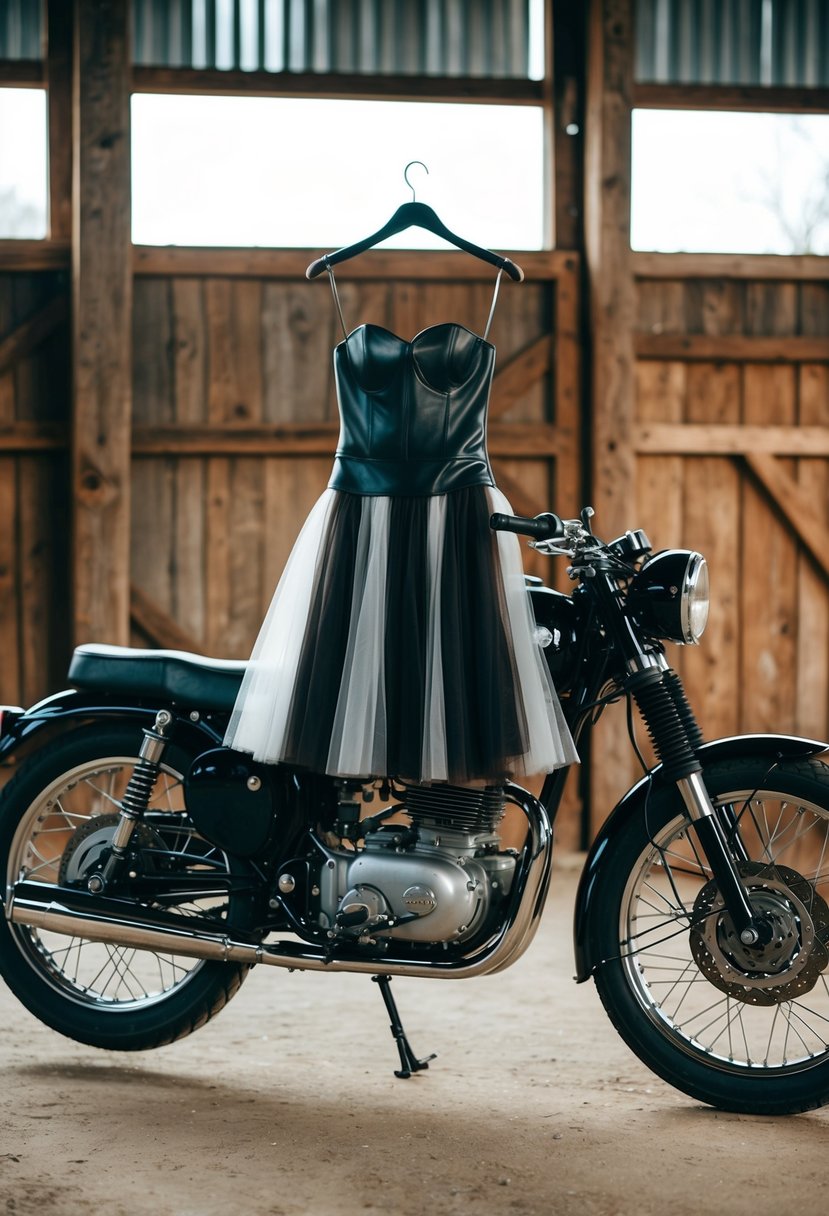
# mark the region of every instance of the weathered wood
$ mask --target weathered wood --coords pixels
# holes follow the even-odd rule
[[[0,452],[10,453],[58,450],[68,447],[69,441],[69,430],[65,424],[22,421],[0,422]],[[7,378],[3,376],[0,380],[0,404],[4,395],[2,387]],[[4,411],[0,407],[0,419]],[[12,377],[8,376],[9,384]]]
[[[133,584],[130,589],[130,613],[133,623],[151,640],[159,647],[185,651],[199,654],[204,653],[203,647],[198,639],[185,630],[156,604],[143,590]]]
[[[69,242],[60,241],[16,239],[0,240],[0,265],[4,271],[37,271],[59,269],[69,268],[71,257]]]
[[[129,25],[127,0],[76,0],[73,127],[75,178],[73,254],[73,438],[72,451],[74,639],[77,643],[90,640],[126,643],[129,635],[129,553],[131,369],[131,311],[132,289],[130,231]]]
[[[825,113],[829,108],[829,89],[821,87],[766,86],[705,84],[668,84],[653,82],[637,82],[633,89],[633,103],[635,107],[663,109],[755,111],[793,113]]]
[[[798,563],[797,712],[795,728],[798,732],[820,738],[827,738],[829,723],[829,587],[809,556],[801,553]],[[829,430],[829,367],[808,365],[799,369],[799,422]],[[800,459],[797,472],[800,490],[808,496],[819,524],[829,531],[829,481],[827,459]]]
[[[68,301],[63,294],[56,296],[0,341],[0,374],[12,367],[17,361],[25,357],[65,322],[68,316]]]
[[[0,86],[17,88],[36,87],[42,87],[46,82],[46,64],[41,60],[24,60],[0,60]]]
[[[592,347],[593,491],[601,534],[613,535],[629,526],[630,499],[635,481],[635,457],[628,443],[634,408],[634,363],[632,337],[635,320],[635,295],[630,253],[631,103],[633,68],[633,0],[595,0],[589,9],[585,173],[585,243],[590,294]],[[590,775],[590,820],[596,828],[621,794],[629,767],[630,748],[623,719],[618,716],[599,725]]]
[[[704,450],[699,456],[684,460],[685,491],[681,546],[698,550],[708,559],[712,589],[709,623],[699,647],[671,648],[670,662],[680,660],[688,696],[707,738],[717,738],[739,731],[739,707],[736,692],[740,683],[739,650],[738,637],[741,629],[740,572],[735,552],[740,531],[741,477],[732,460]],[[694,364],[686,366],[687,395],[685,417],[702,428],[707,421],[711,430],[730,422],[738,423],[741,410],[741,382],[739,369],[733,365]]]
[[[793,336],[784,337],[772,336],[685,334],[636,334],[634,340],[635,355],[641,359],[666,360],[696,360],[707,361],[791,363],[829,361],[829,338],[817,338]]]
[[[7,523],[0,528],[0,651],[5,659],[0,665],[0,698],[8,703],[19,704],[22,699],[21,682],[21,651],[19,639],[18,600],[18,578],[17,529],[10,524],[17,516],[17,460],[2,457],[0,461],[0,518]]]
[[[552,26],[552,61],[545,79],[553,91],[551,158],[554,181],[552,204],[554,209],[554,239],[550,243],[565,249],[581,249],[583,242],[583,160],[584,138],[586,4],[558,4],[546,5],[548,20]]]
[[[168,455],[199,457],[212,455],[279,456],[334,455],[339,428],[336,423],[324,423],[311,426],[299,424],[282,424],[278,426],[144,426],[133,429],[132,457],[150,457]],[[576,437],[572,429],[548,424],[495,423],[489,431],[489,451],[498,456],[555,456],[574,452]],[[0,450],[28,450],[33,447],[60,446],[44,426],[44,439],[27,427],[28,439],[15,439],[17,427],[6,435],[0,427]]]
[[[176,478],[172,545],[174,573],[171,610],[174,618],[187,634],[200,639],[205,635],[205,523],[206,469],[204,460],[178,460],[176,470]],[[173,315],[173,360],[175,415],[178,425],[203,425],[207,415],[207,352],[203,281],[195,279],[174,279],[172,283]],[[134,456],[136,436],[132,436]]]
[[[394,75],[333,73],[329,74],[135,66],[131,84],[135,92],[233,96],[294,97],[370,100],[420,99],[425,101],[470,102],[481,104],[539,105],[542,99],[541,82],[522,78],[487,77],[446,77],[411,74]]]
[[[751,480],[744,479],[742,490],[742,521],[739,548],[741,587],[740,663],[741,730],[793,730],[796,711],[796,551],[788,523]],[[743,419],[750,424],[796,422],[794,368],[750,365],[743,369]]]
[[[238,277],[303,280],[307,266],[321,254],[319,249],[164,247],[135,245],[133,249],[133,267],[136,275],[198,276],[219,278]],[[461,252],[438,250],[388,250],[376,249],[337,267],[337,281],[355,279],[430,280],[440,283],[464,280],[492,282],[493,270],[488,264]],[[521,266],[527,281],[545,281],[578,269],[578,254],[568,251],[501,251]],[[0,242],[0,256],[6,243]]]
[[[701,424],[646,423],[633,428],[631,439],[634,449],[640,453],[737,454],[752,452],[786,455],[829,455],[829,436],[825,427],[811,426],[789,427],[772,424],[761,426],[722,423]],[[723,369],[736,365],[718,364]]]
[[[47,46],[49,171],[49,234],[51,240],[69,242],[71,238],[72,168],[72,5],[65,0],[47,0],[46,9],[47,33]]]
[[[744,458],[749,469],[808,550],[825,577],[829,581],[829,532],[825,520],[825,504],[781,466],[780,460],[767,454],[749,453]]]
[[[760,255],[704,253],[664,253],[636,252],[631,255],[634,275],[640,279],[675,279],[704,278],[747,279],[781,281],[824,280],[829,278],[829,267],[826,256],[810,255]]]
[[[494,378],[492,396],[489,413],[490,418],[494,420],[506,414],[529,389],[534,384],[549,371],[551,365],[552,343],[549,335],[545,335],[535,341],[507,362],[499,367]]]

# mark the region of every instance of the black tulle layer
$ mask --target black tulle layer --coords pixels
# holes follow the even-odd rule
[[[447,780],[458,783],[480,779],[496,780],[507,776],[527,747],[527,726],[516,691],[518,676],[495,537],[489,527],[489,505],[484,486],[476,486],[447,493],[438,562],[430,545],[430,498],[398,496],[389,500],[387,561],[383,594],[385,607],[383,640],[385,763],[380,774],[428,780],[432,773],[424,770],[424,738],[435,730],[434,713],[430,716],[434,630],[439,621],[441,648],[442,726],[445,736]],[[365,498],[337,491],[318,552],[309,609],[285,732],[284,759],[297,766],[330,771],[331,738],[347,663],[353,606],[360,599],[358,550]]]

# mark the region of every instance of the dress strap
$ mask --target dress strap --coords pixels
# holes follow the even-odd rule
[[[494,291],[488,318],[483,335],[483,340],[486,341],[490,330],[493,318],[498,297],[500,284],[503,272],[503,267],[500,267],[495,282]]]
[[[341,303],[332,268],[328,264],[327,259],[324,259],[326,263],[326,270],[328,274],[333,295],[339,316],[344,336],[347,341],[348,333],[344,319]]]

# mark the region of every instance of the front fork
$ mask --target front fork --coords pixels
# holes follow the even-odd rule
[[[617,643],[626,657],[627,671],[624,687],[634,698],[645,722],[665,779],[675,782],[731,918],[743,944],[754,945],[761,939],[763,928],[752,908],[729,844],[723,824],[706,788],[697,752],[703,741],[702,734],[677,675],[668,665],[663,655],[645,652],[630,621],[619,612],[617,589],[611,577],[605,576],[604,591],[610,611],[607,615],[617,623]]]
[[[118,821],[113,834],[109,855],[101,869],[91,875],[87,882],[88,890],[94,894],[102,894],[120,874],[128,853],[128,848],[134,831],[147,809],[158,775],[162,758],[168,742],[167,735],[173,720],[172,714],[163,708],[157,714],[152,728],[144,728],[144,735],[139,752],[139,759],[131,775],[122,798]]]

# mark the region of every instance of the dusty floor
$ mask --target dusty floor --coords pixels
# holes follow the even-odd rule
[[[124,1056],[85,1049],[43,1028],[0,988],[0,1212],[24,1216],[69,1216],[96,1211],[112,1216],[213,1216],[220,1213],[355,1216],[374,1210],[399,1216],[588,1214],[797,1213],[824,1212],[829,1111],[787,1119],[765,1119],[717,1114],[674,1092],[644,1069],[615,1035],[591,986],[573,984],[570,927],[576,872],[567,864],[556,872],[552,900],[534,945],[516,966],[497,978],[459,982],[395,980],[394,987],[416,1051],[440,1053],[430,1071],[408,1081],[394,1080],[395,1053],[379,993],[366,977],[301,975],[259,968],[220,1017],[189,1039],[146,1056]]]

